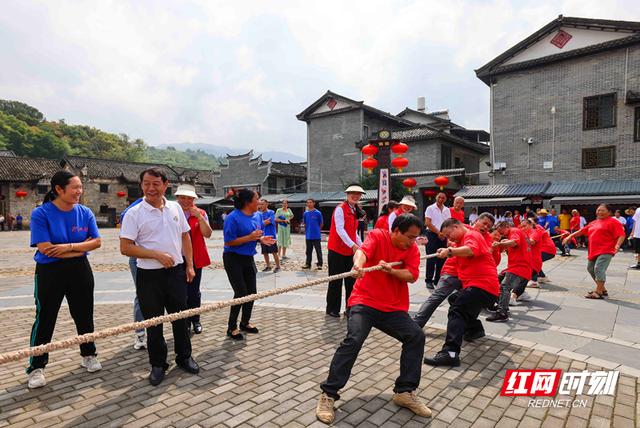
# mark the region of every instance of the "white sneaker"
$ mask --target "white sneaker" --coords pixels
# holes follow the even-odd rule
[[[510,297],[509,304],[509,306],[519,306],[520,304],[517,300],[517,299],[516,295],[512,293]]]
[[[519,301],[529,301],[531,300],[531,296],[525,291],[516,299]]]
[[[139,334],[141,335],[136,335],[136,338],[133,346],[134,350],[137,350],[146,349],[147,345],[146,336],[145,334]]]
[[[46,385],[46,380],[44,374],[44,369],[36,369],[29,373],[28,378],[28,388],[33,389],[42,387]]]
[[[535,281],[531,281],[531,280],[527,283],[527,287],[534,288],[540,288],[540,285]]]
[[[94,372],[98,371],[102,369],[102,367],[100,363],[95,356],[85,356],[87,357],[83,357],[81,364],[82,367],[86,368],[88,372]]]

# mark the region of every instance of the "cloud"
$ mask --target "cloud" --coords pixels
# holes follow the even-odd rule
[[[145,139],[150,144],[196,142],[222,143],[261,150],[286,150],[304,155],[306,148],[306,127],[294,117],[329,88],[387,111],[399,112],[406,106],[414,106],[417,95],[426,96],[428,108],[448,108],[455,122],[476,128],[488,128],[488,88],[476,78],[473,71],[559,15],[640,20],[635,1],[569,0],[547,1],[523,0],[385,1],[381,0],[309,2],[286,0],[275,3],[260,1],[118,1],[112,0],[39,2],[11,0],[3,2],[3,13],[0,17],[0,57],[4,66],[0,77],[0,96],[30,103],[53,119],[64,118],[70,123],[83,123]]]

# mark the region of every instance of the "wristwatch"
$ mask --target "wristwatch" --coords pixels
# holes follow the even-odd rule
[[[450,248],[448,248],[448,257],[452,257],[452,249]]]

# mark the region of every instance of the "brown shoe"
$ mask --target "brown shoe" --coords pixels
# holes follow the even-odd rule
[[[392,401],[398,406],[407,408],[419,416],[426,417],[431,417],[432,413],[430,409],[417,397],[414,391],[410,391],[412,392],[395,393]]]
[[[326,424],[332,424],[335,418],[334,403],[335,400],[324,393],[322,393],[319,399],[316,409],[316,413],[317,419]]]

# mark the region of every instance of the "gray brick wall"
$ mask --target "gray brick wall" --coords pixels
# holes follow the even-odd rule
[[[354,110],[346,112],[317,118],[311,120],[308,127],[309,146],[308,151],[309,191],[334,191],[343,190],[343,183],[347,184],[359,180],[361,155],[353,143],[361,139],[362,125],[362,110]]]
[[[640,142],[633,142],[634,106],[624,104],[624,81],[626,48],[546,65],[538,68],[498,76],[493,94],[495,162],[506,162],[507,168],[504,175],[496,174],[496,184],[609,179],[640,179]],[[583,97],[617,92],[617,115],[616,126],[612,128],[583,131]],[[616,164],[615,168],[581,169],[582,149],[607,146],[617,145]],[[628,66],[627,89],[640,91],[640,45],[628,49]],[[556,105],[554,170],[543,169],[543,162],[551,160],[553,125],[551,108]],[[527,154],[527,145],[521,138],[533,138],[536,142]]]

